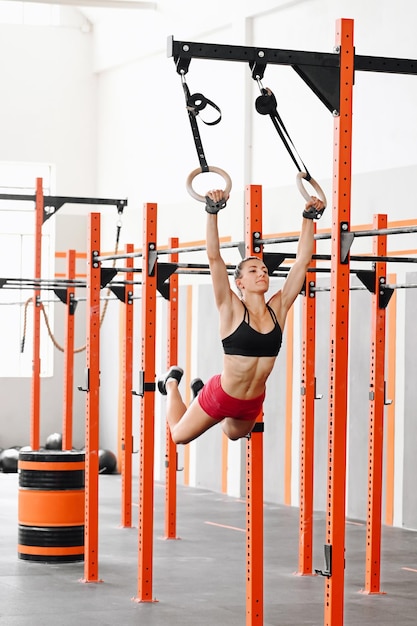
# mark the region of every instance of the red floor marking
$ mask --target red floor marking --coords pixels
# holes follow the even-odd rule
[[[216,523],[208,521],[205,521],[205,524],[211,525],[223,528],[234,530],[242,532],[246,532],[245,529],[240,528],[232,526],[221,524]]]

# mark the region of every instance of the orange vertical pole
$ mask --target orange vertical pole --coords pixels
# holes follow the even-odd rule
[[[99,461],[98,457],[99,443],[99,414],[100,354],[99,347],[100,325],[100,287],[101,269],[100,262],[96,260],[100,253],[100,213],[90,213],[89,224],[87,268],[87,302],[86,311],[87,333],[86,366],[87,378],[85,391],[87,392],[86,407],[85,474],[85,547],[84,582],[100,582],[98,576],[98,479]]]
[[[385,500],[385,524],[389,525],[393,525],[394,521],[394,484],[395,462],[395,395],[396,387],[395,383],[396,375],[396,336],[397,332],[396,309],[396,290],[394,290],[391,300],[391,305],[388,311],[388,346],[387,369],[387,395],[391,402],[387,405],[386,421],[387,425],[386,432],[386,477]],[[395,284],[397,279],[396,274],[389,274],[388,279],[389,283]]]
[[[330,361],[328,439],[328,468],[326,516],[326,542],[325,547],[326,567],[323,573],[327,576],[325,587],[324,625],[339,626],[343,624],[344,616],[345,521],[346,491],[347,400],[348,392],[348,339],[349,303],[349,254],[345,259],[342,255],[342,235],[349,232],[351,204],[351,154],[352,132],[352,106],[354,67],[353,20],[343,19],[337,21],[336,32],[336,44],[340,49],[340,110],[334,121],[334,144],[333,193],[331,245],[330,330]]]
[[[261,412],[247,442],[247,494],[246,498],[247,520],[246,532],[247,550],[246,612],[246,626],[263,625],[263,573],[263,544],[264,540],[263,513],[263,413]],[[256,242],[262,238],[262,187],[258,185],[250,185],[245,188],[245,245],[246,255],[262,257],[262,245]]]
[[[74,315],[76,306],[75,297],[75,287],[69,285],[66,290],[67,297],[66,304],[66,325],[65,338],[64,361],[63,418],[63,426],[62,431],[63,435],[62,446],[63,450],[71,450],[73,441],[73,384],[74,362]],[[69,281],[74,280],[75,276],[76,260],[76,254],[75,250],[68,250],[67,255],[67,277]]]
[[[300,436],[300,496],[299,519],[299,553],[298,574],[303,575],[311,575],[313,571],[312,563],[313,549],[313,498],[314,492],[313,488],[314,482],[314,431],[315,409],[314,404],[316,391],[315,386],[316,320],[316,304],[314,287],[316,283],[316,272],[311,270],[306,277],[306,287],[302,307],[302,347],[301,370],[301,413]],[[316,269],[316,262],[314,258],[309,266],[312,270]],[[314,242],[313,254],[316,254],[316,242]]]
[[[177,468],[177,448],[172,439],[168,425],[167,424],[166,429],[165,486],[165,539],[176,539],[176,516],[177,494],[176,484]],[[167,333],[168,337],[167,356],[167,368],[178,363],[178,274],[172,274],[169,279],[169,299],[167,309]],[[178,238],[170,238],[168,244],[170,248],[178,248],[179,242]],[[178,262],[179,257],[178,253],[170,253],[170,262],[174,263]]]
[[[125,284],[122,307],[123,325],[122,370],[123,374],[122,387],[122,416],[121,449],[121,527],[132,527],[132,465],[133,443],[132,420],[133,356],[133,284]],[[135,258],[126,256],[126,265],[127,269],[133,269]],[[133,244],[126,244],[125,251],[127,255],[131,254],[135,251]],[[125,277],[127,283],[133,281],[133,271],[127,271]]]
[[[154,496],[154,413],[155,391],[155,338],[156,316],[156,252],[157,230],[157,204],[148,203],[144,205],[143,221],[142,292],[142,359],[143,393],[141,405],[140,462],[139,490],[138,559],[138,588],[136,602],[152,602],[153,562],[153,518]]]
[[[365,593],[374,594],[380,593],[381,528],[383,455],[383,439],[385,392],[385,331],[386,315],[385,304],[380,301],[380,285],[386,284],[386,262],[376,262],[374,266],[375,272],[375,292],[372,296],[372,324],[371,339],[369,428],[368,493],[367,538],[366,546]],[[387,235],[374,235],[373,240],[373,255],[386,256],[387,250]],[[387,215],[375,215],[373,221],[374,229],[383,229],[387,227]]]
[[[41,289],[34,289],[33,296],[33,352],[32,375],[31,400],[31,426],[30,445],[33,450],[38,450],[40,445],[40,339]],[[35,220],[34,247],[34,278],[41,280],[42,229],[44,210],[43,182],[41,178],[36,178]]]

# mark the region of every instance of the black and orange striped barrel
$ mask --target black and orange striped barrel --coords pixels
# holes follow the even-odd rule
[[[23,451],[19,453],[18,467],[19,477],[18,518],[18,555],[20,559],[45,562],[74,562],[84,560],[84,511],[85,489],[85,453],[77,451],[53,451]]]

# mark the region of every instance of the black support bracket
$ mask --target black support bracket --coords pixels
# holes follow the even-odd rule
[[[178,267],[178,264],[174,263],[157,263],[157,290],[166,300],[170,300],[170,285],[168,281],[171,275],[174,274]]]
[[[354,238],[354,234],[349,231],[349,224],[346,222],[340,222],[340,263],[344,264],[348,264],[348,258],[351,246],[353,242]]]
[[[156,386],[155,382],[145,382],[144,379],[144,374],[145,374],[143,370],[142,370],[140,371],[139,372],[139,382],[138,389],[137,391],[133,390],[132,391],[132,395],[143,397],[145,392],[155,392],[156,388]]]
[[[85,379],[84,386],[81,385],[76,388],[80,391],[89,392],[90,390],[90,370],[91,369],[87,368],[85,370]]]
[[[267,253],[263,252],[263,261],[266,266],[268,270],[268,275],[271,276],[273,275],[274,271],[280,267],[283,262],[287,257],[284,253]]]
[[[323,576],[329,578],[332,576],[332,544],[324,544],[324,556],[325,566],[323,570],[315,569],[315,574]]]

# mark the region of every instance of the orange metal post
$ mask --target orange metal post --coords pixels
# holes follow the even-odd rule
[[[72,450],[73,428],[73,392],[74,336],[75,291],[75,287],[70,286],[66,290],[67,295],[66,308],[66,327],[64,357],[64,385],[63,394],[64,398],[63,405],[63,435],[62,446],[63,450]],[[76,253],[74,249],[67,252],[67,278],[73,281],[75,277],[76,261]]]
[[[152,602],[153,562],[153,518],[154,496],[154,433],[155,359],[156,298],[156,266],[153,262],[156,258],[157,224],[157,204],[147,203],[144,205],[143,222],[142,293],[142,355],[143,395],[141,405],[140,462],[139,490],[138,559],[138,588],[136,602]]]
[[[354,69],[353,20],[343,19],[337,21],[336,34],[336,46],[340,47],[340,110],[334,121],[334,151],[332,227],[331,241],[330,334],[330,370],[329,393],[328,442],[328,468],[326,530],[326,543],[325,547],[326,567],[324,572],[327,576],[325,587],[324,625],[339,626],[343,624],[344,616],[345,521],[346,485],[347,402],[348,388],[348,332],[349,310],[349,255],[345,260],[341,256],[343,233],[348,232],[350,227],[352,115],[352,104]]]
[[[380,588],[381,530],[382,495],[383,451],[384,409],[385,399],[385,334],[386,314],[385,305],[380,302],[380,285],[386,284],[386,262],[376,262],[374,266],[375,270],[375,292],[372,296],[372,325],[370,370],[369,445],[368,472],[368,505],[366,555],[365,583],[364,592],[371,594],[381,593]],[[387,250],[387,235],[374,235],[373,240],[373,254],[379,256],[386,256]],[[387,215],[375,215],[373,221],[374,229],[383,229],[387,227]]]
[[[30,445],[33,450],[38,450],[40,445],[40,323],[41,305],[40,301],[41,293],[40,289],[34,289],[33,296],[33,360],[31,398],[31,426]],[[36,178],[36,185],[35,222],[34,245],[34,279],[41,279],[42,230],[44,210],[43,182],[41,178]]]
[[[177,465],[177,449],[175,444],[172,440],[168,424],[166,428],[165,498],[165,539],[176,539],[176,508],[177,492],[176,487]],[[167,309],[167,332],[168,336],[167,357],[167,368],[177,363],[178,359],[178,274],[172,274],[169,279],[170,290],[169,291],[169,299]],[[168,244],[170,248],[178,248],[179,242],[178,238],[170,238]],[[178,261],[179,253],[172,253],[170,256],[170,262],[174,263]]]
[[[314,458],[314,427],[315,409],[314,404],[316,391],[315,386],[316,319],[316,304],[314,288],[316,281],[316,273],[312,271],[307,274],[305,294],[302,307],[302,330],[301,395],[300,454],[300,497],[299,520],[299,557],[298,574],[303,575],[311,575],[313,571],[312,563],[313,543],[313,512]],[[316,266],[316,262],[314,258],[310,265],[313,270]],[[314,243],[313,255],[316,253],[316,244]]]
[[[99,462],[98,458],[99,442],[99,415],[100,353],[99,349],[100,327],[100,285],[101,271],[100,262],[96,260],[100,253],[100,213],[90,213],[87,267],[87,304],[86,308],[87,334],[86,362],[87,382],[85,392],[87,392],[86,407],[85,476],[85,549],[84,582],[99,582],[98,571],[98,478]]]
[[[248,439],[247,448],[247,526],[246,530],[247,548],[246,615],[246,626],[263,625],[263,540],[263,417],[262,412],[258,417],[254,430]],[[245,188],[245,245],[246,255],[262,257],[262,245],[256,242],[262,238],[262,187],[257,185],[251,185]]]
[[[122,421],[121,444],[121,495],[122,499],[121,506],[121,527],[132,527],[132,458],[133,448],[132,419],[133,357],[133,288],[132,284],[125,284],[124,289],[124,296],[122,305],[123,325],[122,369],[123,373],[122,388]],[[130,269],[134,267],[134,258],[126,256],[126,267]],[[125,251],[127,255],[134,252],[134,244],[126,244]],[[125,277],[126,282],[133,282],[133,271],[127,271]]]

